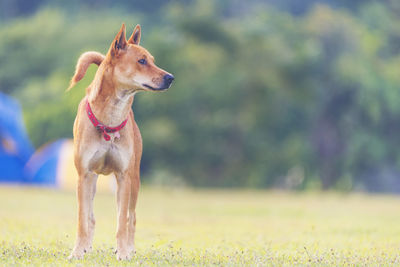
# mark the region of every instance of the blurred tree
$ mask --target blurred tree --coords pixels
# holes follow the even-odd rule
[[[9,20],[0,26],[0,90],[13,95],[20,100],[24,108],[28,131],[36,146],[61,137],[71,137],[76,108],[96,70],[91,66],[85,79],[69,92],[64,92],[78,57],[84,51],[95,50],[105,53],[112,39],[122,22],[126,22],[130,31],[136,23],[141,23],[143,28],[142,44],[153,54],[159,65],[175,75],[176,80],[172,88],[165,94],[140,94],[136,96],[133,108],[144,139],[143,173],[146,181],[211,186],[281,187],[295,189],[316,188],[361,189],[400,192],[400,156],[398,152],[400,124],[399,92],[400,70],[398,15],[399,5],[392,1],[305,1],[301,6],[295,1],[199,1],[190,0],[140,3],[136,1],[91,1],[97,10],[88,9],[89,3],[75,0],[69,2],[51,1],[31,3],[40,9],[34,16]],[[47,2],[52,8],[42,8]]]

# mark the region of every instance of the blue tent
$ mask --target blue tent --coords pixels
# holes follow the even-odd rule
[[[61,157],[64,144],[67,142],[67,139],[61,139],[51,143],[45,145],[36,152],[31,158],[29,162],[26,167],[27,172],[29,173],[29,177],[27,182],[34,184],[40,185],[57,186],[57,179],[58,171],[60,163],[60,157]]]
[[[27,136],[24,126],[20,106],[14,99],[0,92],[0,182],[23,182],[27,181],[27,175],[24,170],[24,166],[31,156],[34,150]]]

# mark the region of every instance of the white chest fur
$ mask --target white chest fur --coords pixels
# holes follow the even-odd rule
[[[82,162],[85,168],[98,174],[102,174],[107,175],[113,172],[116,173],[122,173],[126,171],[133,155],[133,147],[129,146],[127,147],[118,142],[117,143],[118,139],[115,134],[113,134],[110,141],[106,141],[102,138],[100,142],[91,142],[91,144],[88,144],[82,149],[83,153]]]

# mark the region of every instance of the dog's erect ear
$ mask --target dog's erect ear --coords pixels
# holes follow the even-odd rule
[[[128,41],[128,43],[132,44],[139,45],[141,36],[141,28],[139,24],[137,24],[131,36]]]
[[[112,44],[111,49],[111,53],[113,56],[118,55],[118,53],[126,48],[127,44],[125,33],[125,24],[122,24],[121,28],[119,32],[116,36]]]

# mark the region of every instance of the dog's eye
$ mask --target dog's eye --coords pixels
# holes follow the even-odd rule
[[[139,62],[139,63],[143,65],[145,65],[147,63],[146,59],[141,59],[137,61]]]

